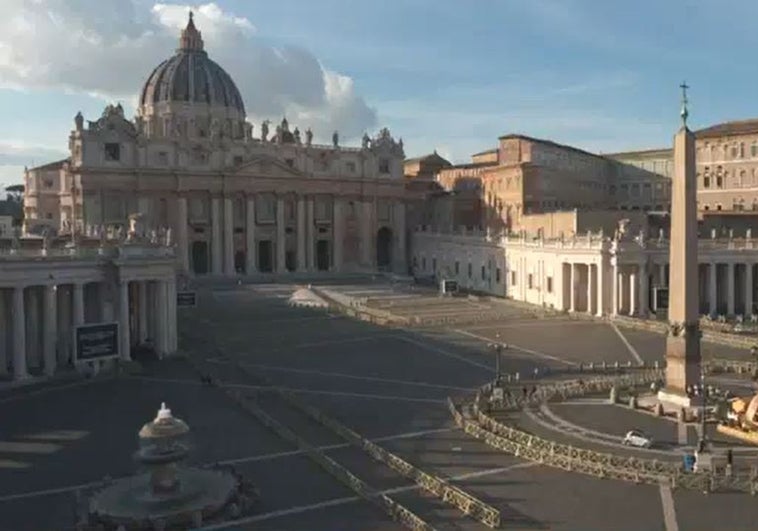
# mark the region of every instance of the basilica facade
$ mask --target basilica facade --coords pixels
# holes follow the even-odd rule
[[[331,145],[315,145],[312,131],[292,128],[285,117],[275,128],[266,120],[256,130],[247,120],[243,99],[230,76],[206,53],[201,35],[190,18],[175,54],[155,67],[141,90],[136,119],[128,120],[121,105],[108,106],[97,121],[87,121],[78,113],[69,140],[69,158],[26,171],[25,227],[30,233],[46,226],[61,233],[78,232],[96,236],[99,231],[126,226],[129,215],[140,213],[149,238],[158,233],[174,242],[179,270],[194,275],[255,275],[259,273],[385,271],[406,272],[406,193],[403,175],[404,145],[385,128],[372,138],[365,134],[359,147],[341,146],[338,132],[333,132]]]

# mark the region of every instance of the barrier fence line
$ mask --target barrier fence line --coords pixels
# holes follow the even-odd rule
[[[294,444],[300,449],[304,451],[308,457],[336,479],[358,494],[362,498],[376,505],[383,510],[394,520],[415,531],[434,531],[433,527],[428,524],[414,513],[386,495],[374,489],[347,469],[313,446],[271,416],[253,402],[242,397],[240,392],[227,390],[227,394],[247,411],[254,416],[265,426],[273,431],[284,440]]]
[[[411,479],[424,489],[440,498],[445,502],[456,507],[464,513],[492,528],[499,528],[501,520],[501,515],[500,511],[469,494],[458,487],[450,484],[440,477],[427,473],[371,441],[363,437],[351,429],[326,415],[318,409],[303,402],[293,393],[277,389],[279,394],[292,405],[355,446],[359,447],[375,460],[388,466],[406,478]]]

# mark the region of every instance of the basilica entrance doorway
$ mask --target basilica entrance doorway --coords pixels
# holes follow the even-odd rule
[[[258,242],[258,270],[265,273],[273,271],[273,246],[271,240],[263,240]]]
[[[234,261],[235,271],[239,274],[245,273],[246,256],[246,252],[240,250],[235,253],[234,257]]]
[[[206,241],[194,241],[191,248],[192,270],[196,275],[203,275],[208,273],[208,246]]]
[[[330,265],[329,240],[318,240],[316,246],[316,264],[317,270],[322,271],[328,271]]]
[[[379,229],[377,236],[377,244],[376,255],[377,267],[381,270],[389,269],[391,267],[392,257],[392,248],[391,250],[393,236],[391,228],[383,227]]]

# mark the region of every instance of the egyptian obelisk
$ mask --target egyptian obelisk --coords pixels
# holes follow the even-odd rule
[[[661,401],[684,407],[695,405],[685,390],[700,383],[701,373],[701,359],[698,302],[699,298],[698,271],[698,249],[695,150],[695,135],[687,128],[687,84],[682,84],[683,101],[681,113],[682,125],[674,138],[674,171],[672,181],[671,204],[669,296],[668,318],[669,326],[666,341],[666,377],[665,386],[658,396]]]

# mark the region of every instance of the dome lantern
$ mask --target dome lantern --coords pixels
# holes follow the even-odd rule
[[[203,51],[204,44],[200,32],[196,29],[193,18],[193,12],[190,10],[188,24],[181,34],[179,51]]]

